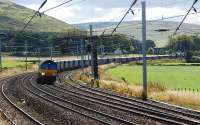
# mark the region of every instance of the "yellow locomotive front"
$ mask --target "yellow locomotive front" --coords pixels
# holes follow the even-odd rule
[[[41,63],[39,68],[38,79],[37,78],[38,83],[49,84],[51,84],[55,82],[56,81],[57,73],[57,64],[54,62],[50,60],[46,60],[48,61],[45,61]]]

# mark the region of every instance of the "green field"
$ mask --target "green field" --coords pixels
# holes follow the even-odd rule
[[[167,88],[171,89],[178,88],[200,88],[200,67],[198,66],[148,66],[148,81],[155,82],[159,82],[160,84],[164,84]],[[119,66],[113,69],[109,69],[106,73],[114,77],[119,77],[119,78],[123,77],[131,84],[141,84],[142,82],[142,66],[134,65],[121,65],[123,66]]]
[[[2,64],[3,68],[7,67],[8,68],[14,68],[18,67],[26,65],[25,64],[25,62],[22,62],[18,60],[3,60]]]

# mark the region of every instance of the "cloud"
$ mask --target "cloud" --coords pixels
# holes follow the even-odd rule
[[[185,12],[185,11],[178,7],[167,7],[169,8],[161,7],[154,7],[152,8],[147,8],[147,19],[149,20],[156,19],[164,17],[169,17],[178,15],[186,13]]]
[[[185,23],[191,23],[196,24],[200,24],[200,14],[196,14],[192,15],[189,15],[185,21]]]
[[[92,22],[113,21],[119,21],[130,5],[130,0],[104,0],[102,3],[102,0],[73,0],[73,2],[71,2],[67,5],[60,7],[57,9],[47,12],[46,14],[71,24],[78,23]],[[154,0],[154,2],[150,2],[150,0],[146,0],[148,4],[147,9],[147,19],[150,20],[155,19],[159,19],[163,17],[168,17],[187,13],[185,9],[182,9],[186,6],[178,6],[175,4],[170,5],[172,6],[161,6],[162,4],[158,1],[160,0]],[[26,2],[22,0],[18,0],[14,2],[16,2],[21,4],[29,8],[36,10],[42,2],[44,0],[37,0],[37,2],[33,1],[28,3],[26,0]],[[141,5],[138,3],[136,8],[134,8],[135,15],[134,16],[130,13],[126,18],[125,20],[141,20]],[[42,10],[46,10],[67,0],[48,0],[48,2],[44,7]],[[192,15],[185,21],[188,23],[200,23],[200,18],[196,15]],[[180,21],[181,17],[176,19],[172,19],[169,21]],[[174,2],[179,2],[183,0],[178,0]],[[173,2],[173,0],[167,0],[165,1],[169,1]],[[138,1],[141,2],[140,0]]]

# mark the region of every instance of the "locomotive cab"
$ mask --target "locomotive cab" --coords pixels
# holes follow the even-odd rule
[[[39,67],[38,77],[37,81],[38,83],[47,84],[52,84],[56,81],[57,73],[57,65],[54,61],[48,60],[43,62],[42,62]]]

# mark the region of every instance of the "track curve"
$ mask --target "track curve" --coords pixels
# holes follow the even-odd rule
[[[66,83],[60,83],[53,85],[41,85],[36,83],[36,79],[37,77],[36,73],[30,73],[8,78],[8,79],[0,82],[2,87],[2,94],[7,101],[11,104],[17,106],[15,98],[9,97],[11,92],[14,95],[16,93],[11,91],[12,90],[16,89],[23,97],[25,99],[26,105],[40,112],[44,116],[49,117],[48,120],[52,120],[52,125],[57,124],[74,124],[81,125],[79,124],[96,125],[131,125],[148,124],[155,125],[160,124],[166,125],[170,124],[179,125],[196,125],[200,124],[200,112],[193,112],[185,110],[178,110],[180,109],[166,107],[162,105],[150,102],[149,101],[145,102],[141,100],[133,98],[123,97],[104,90],[91,88],[84,85],[73,80],[71,72],[65,72],[60,74],[60,78],[64,79]],[[15,107],[19,112],[24,111],[23,115],[33,123],[31,124],[38,124],[42,125],[42,122],[34,118],[25,111],[23,109]]]
[[[14,116],[17,117],[19,116],[15,116],[18,115],[24,118],[25,121],[26,119],[26,122],[22,121],[19,120],[21,119],[9,118],[9,122],[10,120],[12,124],[15,125],[19,124],[20,121],[20,125],[22,123],[27,124],[27,123],[31,125],[31,124],[36,125],[44,125],[43,123],[39,122],[36,118],[32,117],[29,113],[25,111],[12,101],[6,93],[5,90],[5,85],[12,82],[11,81],[11,80],[17,78],[15,77],[20,77],[24,75],[25,74],[14,76],[12,77],[4,78],[0,80],[1,90],[1,95],[4,99],[5,102],[7,102],[6,106],[7,104],[7,108],[9,104],[10,108],[13,108],[14,112],[12,113],[16,115]]]

